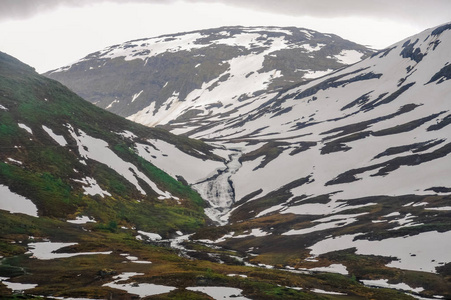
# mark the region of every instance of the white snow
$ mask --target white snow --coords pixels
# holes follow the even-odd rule
[[[301,29],[300,32],[304,33],[308,39],[312,38],[313,36],[310,31],[309,31],[305,29]]]
[[[7,158],[7,160],[16,164],[20,165],[24,164],[22,162],[12,158]]]
[[[58,135],[54,133],[52,129],[49,128],[44,125],[42,125],[42,127],[52,138],[53,139],[61,146],[63,146],[63,147],[67,145],[67,141],[65,139],[62,135]]]
[[[161,197],[168,198],[172,197],[169,192],[164,192],[157,187],[155,183],[151,181],[148,177],[136,168],[133,164],[124,161],[110,149],[108,143],[100,139],[94,138],[88,135],[82,131],[78,130],[79,134],[77,135],[71,126],[67,125],[72,136],[77,142],[79,152],[82,157],[86,159],[93,159],[108,166],[125,178],[131,183],[144,195],[146,194],[138,182],[137,177],[141,179],[145,182]]]
[[[133,95],[131,102],[133,102],[140,96],[143,91],[142,89],[141,91]]]
[[[320,219],[312,221],[319,224],[311,227],[297,230],[293,229],[286,232],[281,235],[300,235],[333,228],[343,227],[358,221],[357,217],[368,213],[359,213],[361,214],[345,215],[334,215]]]
[[[28,133],[33,134],[32,129],[26,125],[22,123],[18,123],[18,126],[23,129],[25,129]]]
[[[0,110],[3,110],[8,111],[8,110],[5,106],[1,105],[0,106]]]
[[[0,282],[6,285],[7,288],[12,290],[15,291],[22,291],[32,289],[38,286],[38,284],[29,284],[23,283],[9,282],[4,278],[0,278],[1,279],[3,279]]]
[[[135,294],[142,298],[145,297],[161,294],[168,293],[171,291],[176,289],[175,287],[159,285],[147,283],[121,283],[126,281],[135,276],[144,275],[143,273],[125,272],[113,277],[114,281],[103,285],[111,288],[123,290],[131,294]]]
[[[112,101],[105,109],[108,109],[112,107],[115,103],[119,103],[120,101],[116,99]]]
[[[400,226],[395,227],[389,230],[397,230],[402,228],[420,225],[422,225],[422,223],[415,223],[414,220],[415,216],[409,213],[402,218],[392,220],[388,223],[398,223]]]
[[[35,217],[38,217],[38,212],[37,208],[34,203],[30,200],[24,197],[10,191],[8,187],[0,184],[0,209],[8,211],[11,213],[20,213]]]
[[[155,233],[151,233],[139,230],[138,229],[138,233],[147,237],[151,240],[155,241],[157,240],[161,240],[162,238],[159,234]]]
[[[311,70],[307,69],[307,70],[302,69],[298,69],[294,71],[297,72],[302,72],[304,73],[303,77],[307,79],[313,79],[321,77],[333,72],[333,70],[332,69],[328,69],[325,71],[319,71]]]
[[[242,290],[237,288],[227,287],[202,286],[197,286],[199,287],[187,287],[186,289],[188,290],[201,292],[206,294],[216,300],[230,299],[233,300],[245,300],[250,299],[243,296],[242,295]]]
[[[387,218],[397,216],[399,216],[402,215],[398,212],[393,212],[391,213],[390,213],[384,216],[383,217]]]
[[[236,35],[232,38],[228,37],[213,41],[214,44],[238,45],[250,48],[258,46],[266,49],[261,52],[254,52],[248,55],[244,55],[236,57],[224,62],[230,66],[225,72],[209,82],[204,82],[201,88],[194,90],[187,95],[185,99],[178,99],[178,94],[170,97],[166,100],[156,112],[154,103],[127,118],[133,121],[149,126],[153,126],[157,124],[164,124],[174,119],[189,109],[193,108],[200,109],[205,111],[202,115],[216,114],[216,112],[224,112],[224,108],[213,107],[207,110],[204,107],[213,104],[221,103],[224,107],[231,104],[226,111],[231,111],[240,103],[233,99],[242,95],[252,97],[255,92],[266,89],[273,80],[282,76],[280,70],[272,70],[268,72],[256,72],[254,71],[262,69],[265,56],[273,52],[286,48],[288,42],[284,38],[283,36],[269,39],[271,46],[265,45],[262,41],[256,40],[261,35],[257,33],[244,33]],[[221,76],[228,76],[227,81],[217,81]],[[178,135],[189,129],[184,128],[177,131]],[[217,119],[210,117],[210,121]]]
[[[321,289],[312,289],[312,292],[324,294],[335,295],[347,295],[344,293],[330,291],[326,291]]]
[[[125,130],[121,132],[116,133],[119,135],[127,139],[131,139],[131,140],[135,138],[137,138],[137,136],[133,133],[127,130]]]
[[[231,237],[236,238],[244,238],[252,236],[256,237],[260,237],[267,236],[268,234],[268,233],[258,228],[253,228],[255,229],[250,229],[252,230],[248,233],[245,233],[241,235],[233,236]]]
[[[415,288],[413,288],[408,285],[404,283],[392,284],[388,283],[388,279],[380,279],[378,280],[360,280],[363,284],[368,286],[377,287],[387,288],[400,290],[407,291],[411,291],[416,293],[420,293],[425,289],[421,287]]]
[[[419,235],[394,238],[390,238],[379,241],[359,240],[354,241],[355,235],[345,235],[334,238],[329,238],[321,241],[310,247],[312,255],[317,256],[326,253],[355,247],[357,249],[356,253],[364,255],[376,255],[399,258],[386,265],[389,267],[411,270],[435,273],[435,268],[445,263],[451,262],[451,253],[449,250],[451,246],[451,231],[440,233],[435,231],[417,234]]]
[[[152,262],[148,261],[134,260],[133,259],[132,263],[143,264],[152,264]]]
[[[346,266],[345,266],[341,264],[332,264],[326,267],[320,267],[312,268],[308,269],[309,271],[322,272],[336,273],[344,275],[349,275],[349,273],[347,270]]]
[[[79,224],[94,223],[96,222],[94,218],[91,219],[90,217],[86,216],[77,216],[75,220],[67,220],[67,222],[74,224]]]
[[[222,169],[225,167],[223,162],[210,160],[202,160],[186,153],[178,149],[177,147],[162,140],[147,140],[152,146],[136,143],[136,149],[138,154],[150,162],[170,175],[174,178],[178,175],[182,176],[188,183],[192,184],[203,180],[215,174],[218,169]],[[173,163],[176,159],[177,163]]]
[[[102,197],[109,196],[111,196],[111,194],[100,187],[95,179],[90,177],[86,177],[81,180],[72,179],[75,181],[83,184],[84,194],[87,195],[91,195],[93,196],[98,194]]]
[[[246,278],[249,276],[242,274],[227,274],[227,276],[232,277],[239,277]]]
[[[352,64],[357,62],[361,60],[361,58],[363,55],[364,54],[360,52],[355,50],[342,50],[339,54],[334,56],[338,61],[339,62],[345,64]]]
[[[199,33],[192,33],[180,36],[168,38],[168,36],[157,37],[148,39],[144,41],[143,40],[123,43],[123,44],[116,48],[110,47],[105,48],[99,56],[112,59],[118,57],[122,57],[126,60],[140,59],[144,60],[150,57],[156,56],[165,52],[173,52],[187,50],[185,51],[190,51],[193,49],[204,47],[204,45],[193,43],[204,36]],[[150,53],[147,53],[137,56],[135,52],[140,52],[144,50],[150,50]],[[130,48],[125,48],[125,46],[129,46],[131,45],[136,47]]]
[[[451,206],[446,206],[448,207],[429,207],[425,208],[425,210],[438,211],[449,211],[451,210]]]
[[[320,43],[315,46],[313,46],[309,44],[304,44],[300,46],[302,48],[308,51],[309,52],[313,52],[321,50],[325,45],[326,47],[326,44],[320,44]]]
[[[360,168],[390,160],[391,156],[384,156],[374,161],[374,157],[390,147],[401,146],[450,136],[449,126],[437,131],[425,131],[431,125],[436,123],[435,119],[401,135],[370,136],[366,138],[345,143],[352,149],[322,155],[321,150],[324,146],[324,138],[332,136],[337,133],[321,134],[338,127],[378,118],[392,114],[405,104],[414,103],[421,105],[414,110],[391,119],[373,124],[369,129],[375,131],[385,129],[449,109],[444,99],[449,92],[449,80],[439,85],[424,85],[435,73],[442,57],[447,57],[446,45],[451,43],[447,40],[438,46],[434,55],[426,55],[418,66],[423,69],[412,74],[408,80],[418,82],[392,102],[366,112],[359,112],[357,107],[342,111],[343,107],[366,93],[373,91],[369,97],[373,100],[385,92],[392,93],[398,90],[398,78],[406,77],[405,68],[411,61],[400,59],[399,51],[394,50],[388,55],[381,59],[377,57],[365,60],[347,69],[337,72],[333,77],[367,67],[371,69],[347,76],[351,78],[370,71],[376,74],[385,74],[379,79],[373,79],[351,83],[338,87],[319,91],[314,95],[318,99],[313,101],[311,97],[293,100],[289,99],[282,104],[281,109],[292,108],[289,112],[274,118],[267,114],[241,125],[240,132],[225,129],[218,131],[221,135],[236,138],[244,137],[259,128],[268,127],[259,132],[260,138],[267,133],[271,139],[289,139],[292,144],[298,141],[311,141],[319,143],[310,149],[295,155],[289,155],[293,148],[286,150],[263,168],[253,171],[260,163],[263,156],[253,161],[246,161],[233,177],[236,199],[240,198],[262,188],[264,192],[256,197],[261,197],[299,178],[311,176],[312,180],[307,184],[291,190],[294,196],[306,195],[311,196],[332,193],[331,200],[350,199],[368,196],[383,195],[395,196],[410,194],[435,194],[425,190],[433,186],[448,186],[447,175],[451,170],[447,157],[438,158],[418,165],[402,166],[384,176],[372,176],[378,169],[357,175],[357,181],[325,186],[328,181],[353,168]],[[295,96],[299,91],[306,90],[321,81],[314,81],[281,95],[281,97]],[[287,208],[287,212],[303,213],[305,209],[312,212],[313,204]],[[313,125],[294,130],[291,127],[297,122],[293,120],[305,121],[307,123],[318,122]],[[215,132],[215,128],[210,128],[204,135],[197,133],[197,138]],[[429,153],[445,144],[439,145],[422,153]],[[317,210],[326,209],[328,205],[316,205]],[[245,180],[250,176],[260,179],[253,181]],[[245,117],[235,119],[234,124],[242,121]],[[347,117],[340,120],[334,120],[339,117]],[[323,214],[331,213],[327,209]]]
[[[28,254],[32,254],[32,257],[42,260],[48,260],[62,258],[67,258],[75,256],[84,255],[98,255],[96,254],[108,255],[112,253],[112,251],[104,252],[89,252],[67,253],[55,253],[53,252],[64,247],[72,246],[78,243],[67,243],[45,242],[38,242],[36,243],[32,243],[28,244],[29,250]]]

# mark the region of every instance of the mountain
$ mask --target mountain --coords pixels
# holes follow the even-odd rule
[[[324,299],[328,295],[351,293],[349,299],[362,299],[368,295],[374,298],[409,299],[406,295],[397,291],[368,288],[347,276],[323,273],[300,274],[278,270],[268,270],[246,262],[247,254],[190,240],[191,236],[201,228],[216,228],[204,214],[204,209],[209,206],[188,186],[188,182],[199,182],[226,167],[221,157],[228,151],[196,140],[136,124],[99,108],[84,100],[59,83],[39,75],[30,67],[10,56],[0,52],[0,294],[2,299],[132,299],[150,297],[161,299],[316,299]],[[167,173],[156,167],[154,163],[163,166]]]
[[[205,222],[202,199],[194,192],[138,155],[139,150],[160,156],[159,160],[189,157],[179,168],[179,175],[207,177],[209,167],[213,169],[223,164],[218,157],[211,153],[211,147],[198,141],[172,135],[164,131],[141,126],[101,110],[77,96],[62,85],[36,74],[27,66],[2,53],[1,58],[1,123],[0,138],[2,142],[0,178],[4,197],[17,193],[33,203],[33,215],[68,219],[80,216],[87,216],[106,223],[113,221],[123,225],[137,226],[144,230],[155,230],[164,235],[179,230],[193,230]],[[140,224],[144,215],[151,215],[154,208],[162,220],[155,219],[153,224],[147,216],[146,224]],[[204,165],[203,170],[196,173],[188,171],[189,164]],[[15,204],[2,201],[3,209]],[[118,218],[117,210],[121,210],[122,216]],[[193,215],[192,219],[183,215]],[[108,206],[102,206],[103,200]],[[178,217],[171,220],[174,215]]]
[[[131,41],[109,47],[88,55],[79,61],[67,66],[48,72],[44,75],[62,82],[78,94],[98,106],[142,124],[150,126],[167,124],[167,128],[197,127],[211,119],[215,120],[238,110],[259,98],[265,98],[267,93],[273,92],[297,82],[319,77],[373,54],[373,50],[330,34],[324,34],[311,30],[292,27],[283,28],[275,27],[221,27],[221,28],[169,35]]]
[[[251,262],[291,269],[336,268],[376,286],[388,286],[387,283],[407,284],[406,289],[421,291],[424,296],[440,295],[451,298],[449,286],[451,258],[450,252],[451,230],[450,214],[451,188],[449,177],[451,170],[451,128],[450,124],[451,66],[451,24],[445,24],[408,38],[383,50],[360,62],[318,79],[288,87],[274,95],[266,95],[266,102],[257,106],[250,105],[205,127],[187,132],[189,136],[209,142],[224,145],[238,162],[228,179],[233,189],[233,204],[227,213],[219,214],[218,219],[226,226],[200,232],[192,238],[252,254]],[[208,187],[197,188],[208,199]],[[424,275],[428,280],[417,280]],[[208,185],[216,184],[213,178]]]
[[[201,139],[214,147],[223,148],[219,153],[227,162],[227,167],[205,181],[190,183],[212,206],[205,213],[222,226],[201,228],[190,240],[214,247],[220,246],[247,254],[247,263],[297,271],[324,270],[354,276],[366,284],[401,289],[426,296],[441,295],[450,298],[449,285],[451,256],[448,251],[451,231],[450,208],[451,186],[449,182],[451,119],[448,97],[451,93],[450,70],[451,24],[445,24],[408,38],[359,62],[316,79],[306,80],[305,74],[272,89],[266,85],[263,94],[243,92],[256,89],[246,80],[232,81],[242,73],[221,70],[218,75],[230,75],[220,81],[207,78],[198,82],[204,87],[179,96],[180,89],[166,96],[164,119],[160,117],[156,104],[147,107],[148,114],[136,114],[128,117],[147,125],[164,124],[175,133],[182,133],[192,138]],[[70,74],[74,65],[51,74]],[[196,43],[179,40],[183,49]],[[141,60],[126,56],[130,63],[143,64]],[[172,82],[165,78],[161,91]],[[108,56],[107,51],[97,53],[95,57]],[[227,93],[219,88],[230,83]],[[121,56],[119,50],[112,50],[113,56]],[[215,91],[225,99],[218,102]],[[77,64],[90,62],[88,57]],[[255,61],[246,56],[249,65]],[[126,49],[127,43],[116,49]],[[234,62],[227,67],[233,70]],[[130,115],[125,109],[123,115]]]
[[[16,188],[5,179],[16,173],[5,171],[0,179],[11,191],[35,201],[39,217],[1,211],[2,245],[0,273],[7,283],[36,284],[27,290],[28,294],[91,298],[128,297],[132,294],[168,299],[211,298],[274,299],[446,299],[451,297],[450,214],[450,106],[448,98],[451,93],[450,68],[451,24],[444,24],[410,37],[355,64],[340,68],[320,78],[308,80],[301,76],[289,83],[238,99],[228,99],[235,107],[229,111],[227,105],[208,107],[187,100],[180,102],[184,110],[168,109],[165,119],[165,127],[185,136],[175,136],[159,128],[149,128],[127,121],[86,103],[53,81],[37,75],[19,63],[3,74],[0,115],[10,122],[1,132],[16,131],[8,136],[11,149],[19,145],[18,137],[28,142],[30,131],[60,149],[66,147],[78,158],[44,171],[59,176],[63,183],[85,169],[82,160],[101,169],[114,161],[140,162],[123,174],[112,167],[102,173],[91,171],[104,197],[87,194],[74,213],[67,208],[66,216],[95,218],[95,222],[79,225],[66,222],[65,213],[46,215],[38,205],[56,197],[31,198],[38,191],[52,191],[52,187],[42,186],[32,189],[19,186],[23,173],[16,176]],[[187,209],[174,216],[171,209],[186,198],[145,171],[150,164],[172,176],[164,178],[193,196],[181,205]],[[59,160],[38,158],[32,165],[24,158],[5,151],[4,165],[13,165],[26,171],[39,162],[39,168],[49,168]],[[139,205],[164,201],[166,217],[153,221],[153,214]],[[105,160],[106,154],[94,155],[95,144],[86,136],[104,141],[117,156]],[[134,216],[113,201],[122,194],[121,204],[139,195]],[[53,246],[58,249],[54,254],[41,250],[45,238],[66,244]],[[113,195],[117,183],[107,180],[116,173],[126,187]],[[244,80],[232,85],[238,93],[253,86]],[[180,111],[203,110],[193,117],[180,118]],[[14,106],[16,98],[29,100],[28,113],[25,105]],[[62,259],[54,255],[92,254]],[[195,189],[206,203],[200,202],[189,188]],[[55,92],[60,106],[38,106],[55,102]],[[32,182],[45,173],[38,168]],[[85,174],[74,179],[91,182]],[[140,65],[144,62],[138,58],[129,61]],[[78,195],[87,192],[80,184]],[[41,144],[23,149],[38,149]],[[202,212],[214,222],[209,224]],[[190,46],[186,39],[181,48]],[[183,223],[183,216],[193,218]],[[133,196],[127,196],[130,186]],[[125,61],[119,57],[111,61]],[[13,73],[14,85],[9,80]]]

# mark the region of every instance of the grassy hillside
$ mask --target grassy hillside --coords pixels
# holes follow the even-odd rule
[[[55,218],[70,219],[79,214],[94,217],[98,222],[108,224],[112,222],[125,226],[135,226],[143,230],[158,232],[165,235],[177,230],[192,231],[204,224],[203,201],[197,193],[168,175],[137,155],[129,141],[117,133],[127,131],[132,132],[142,139],[161,139],[173,144],[183,151],[211,157],[208,146],[201,142],[175,136],[162,130],[154,130],[138,125],[98,108],[82,99],[59,83],[39,75],[30,67],[5,54],[0,53],[0,106],[0,138],[1,142],[0,161],[0,184],[8,186],[10,190],[29,199],[37,206],[40,216]],[[108,148],[122,160],[135,166],[161,189],[169,192],[181,201],[170,199],[160,200],[155,192],[143,182],[139,182],[145,191],[145,196],[127,180],[108,166],[93,159],[84,159],[76,142],[67,129],[69,125],[77,131],[108,143]],[[109,192],[112,196],[86,195],[80,182],[85,177],[94,178],[102,189]],[[44,127],[52,130],[55,135],[62,137],[68,143],[62,147],[45,131]]]

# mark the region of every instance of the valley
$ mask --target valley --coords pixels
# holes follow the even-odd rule
[[[32,298],[69,299],[446,299],[451,298],[450,211],[450,104],[449,50],[451,46],[451,25],[447,24],[426,30],[378,52],[334,36],[297,28],[267,28],[229,27],[126,42],[92,54],[73,64],[44,74],[60,81],[88,100],[81,98],[56,81],[35,73],[31,68],[2,53],[0,75],[0,137],[3,144],[0,159],[0,246],[0,294],[10,299]],[[121,81],[122,71],[133,75]]]

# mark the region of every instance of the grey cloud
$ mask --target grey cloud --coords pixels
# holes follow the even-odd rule
[[[109,2],[112,3],[164,3],[171,4],[176,0],[0,0],[0,21],[18,19],[25,19],[44,12],[62,7],[81,7],[99,3]]]
[[[451,1],[447,0],[244,0],[186,0],[190,2],[200,2],[209,3],[214,2],[241,7],[245,7],[260,11],[277,13],[292,16],[306,16],[327,18],[359,16],[376,18],[381,19],[392,19],[401,20],[412,23],[428,23],[437,24],[451,21]]]
[[[257,11],[270,12],[290,16],[306,16],[327,18],[353,16],[360,16],[377,18],[382,19],[389,19],[396,18],[397,21],[401,20],[412,23],[429,23],[436,24],[451,21],[451,1],[447,0],[184,0],[185,2],[196,3],[221,3],[233,6],[247,8]],[[0,20],[11,19],[20,19],[27,18],[36,14],[63,6],[81,7],[96,3],[107,2],[123,3],[130,2],[170,4],[177,2],[174,0],[0,0]]]

